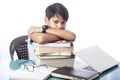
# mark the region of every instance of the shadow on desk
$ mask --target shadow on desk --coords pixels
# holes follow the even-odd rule
[[[120,71],[120,64],[118,65],[117,65],[103,72],[99,77],[100,78],[96,80],[120,80],[120,75],[119,77]]]

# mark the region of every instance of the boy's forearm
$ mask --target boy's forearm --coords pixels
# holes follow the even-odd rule
[[[52,42],[50,41],[55,41],[63,39],[65,40],[74,41],[76,36],[74,33],[67,30],[55,29],[48,28],[46,31],[46,33],[42,33],[42,31],[40,27],[31,27],[28,32],[29,37],[35,42],[43,44],[42,43]]]
[[[46,32],[52,34],[53,34],[61,38],[62,39],[69,40],[70,41],[74,41],[76,37],[76,35],[74,33],[67,30],[54,29],[47,29]]]
[[[30,37],[33,41],[41,44],[48,43],[48,42],[60,40],[61,38],[55,35],[46,33],[33,33]]]

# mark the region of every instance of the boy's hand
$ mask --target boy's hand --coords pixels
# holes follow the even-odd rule
[[[61,44],[62,43],[66,43],[66,40],[60,40],[55,42]]]
[[[32,26],[28,29],[28,35],[32,35],[30,34],[37,32],[42,32],[42,27],[38,27]]]

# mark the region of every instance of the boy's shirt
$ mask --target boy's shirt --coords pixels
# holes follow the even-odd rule
[[[35,61],[36,57],[35,52],[35,42],[33,42],[29,37],[28,40],[28,45],[27,43],[28,47],[29,59],[30,60],[31,60]]]

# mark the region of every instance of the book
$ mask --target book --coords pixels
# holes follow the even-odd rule
[[[50,47],[69,47],[73,44],[71,43],[73,42],[67,41],[63,43],[53,42],[51,42],[43,44],[41,44],[35,43],[35,46],[43,47],[47,47],[45,46]]]
[[[57,69],[53,71],[52,71],[51,75],[57,77],[64,78],[72,80],[92,80],[98,77],[99,76],[99,72],[89,70],[83,69],[76,69],[72,67],[65,67],[67,66],[63,67]]]
[[[9,78],[14,79],[15,79],[19,80],[17,79],[22,80],[47,80],[47,78],[49,78],[52,71],[58,68],[46,67],[48,68],[44,67],[38,67],[40,68],[35,68],[35,71],[31,72],[26,70],[20,70],[22,69],[14,70],[15,71],[11,70],[9,74]]]
[[[43,56],[70,56],[74,54],[71,52],[55,52],[53,53],[41,53],[37,55],[42,57]],[[37,53],[36,52],[36,54],[37,54]]]
[[[72,56],[70,55],[38,55],[36,56],[40,59],[61,59],[70,58]]]
[[[73,51],[74,47],[73,46],[67,47],[44,47],[36,46],[35,49],[35,54],[37,55],[71,55],[71,54]],[[48,54],[48,53],[49,53],[50,54]]]
[[[44,64],[48,66],[57,68],[65,66],[73,67],[74,63],[75,56],[73,55],[68,58],[52,58],[42,59],[38,59],[40,58],[36,57],[36,64],[39,65],[44,65]]]

